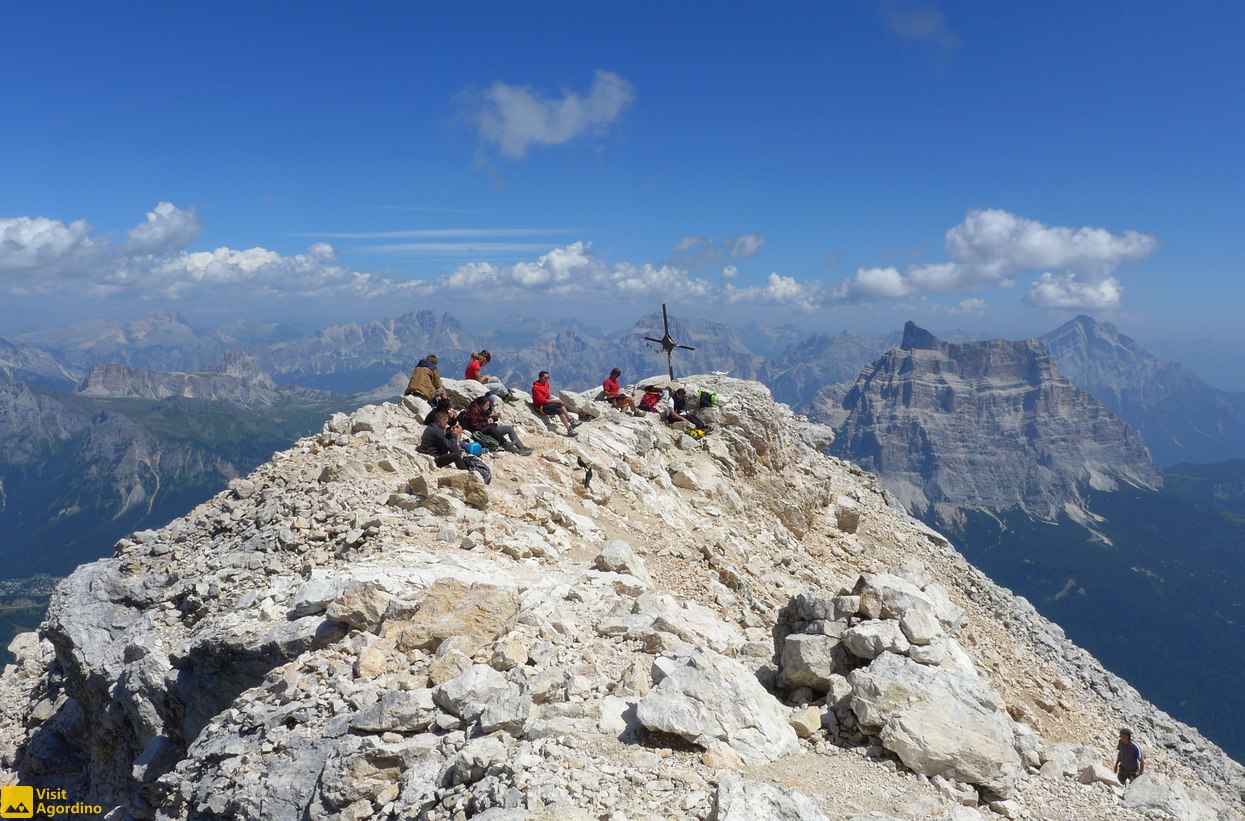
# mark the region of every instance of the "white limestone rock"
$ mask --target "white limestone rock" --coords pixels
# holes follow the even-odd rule
[[[799,750],[798,739],[788,720],[788,711],[758,683],[754,675],[741,665],[710,650],[697,648],[680,664],[667,671],[665,676],[637,706],[637,718],[646,728],[679,735],[704,747],[716,740],[723,741],[752,765],[762,765]]]
[[[893,653],[884,653],[867,667],[852,672],[847,678],[853,687],[850,705],[860,724],[879,728],[883,746],[896,753],[908,768],[927,776],[941,775],[989,789],[1002,798],[1010,798],[1022,769],[1011,724],[989,687],[978,679],[939,668],[925,666]]]
[[[811,798],[799,791],[732,776],[721,779],[715,793],[713,807],[708,821],[830,821]]]

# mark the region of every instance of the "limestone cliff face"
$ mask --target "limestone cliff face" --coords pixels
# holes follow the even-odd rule
[[[185,517],[118,542],[114,557],[83,566],[60,586],[39,633],[19,636],[0,682],[0,779],[66,789],[72,798],[103,804],[115,818],[361,819],[366,818],[851,818],[864,815],[978,821],[993,811],[1011,817],[1140,819],[1164,811],[1225,821],[1241,810],[1242,769],[1196,732],[1153,708],[1032,609],[970,567],[941,536],[889,505],[874,477],[820,452],[832,436],[794,416],[758,383],[699,376],[684,383],[719,393],[712,434],[697,441],[649,416],[631,419],[582,397],[563,396],[587,421],[573,438],[552,433],[521,403],[502,410],[536,454],[493,459],[491,485],[471,473],[436,468],[417,449],[425,406],[412,398],[343,414]],[[1155,773],[1121,796],[1104,770],[1122,722],[1146,744]],[[464,399],[483,387],[454,381],[451,393]]]
[[[832,451],[884,476],[884,484],[906,508],[924,511],[934,506],[941,516],[952,516],[956,508],[1005,510],[1018,507],[1040,517],[1052,517],[1062,510],[1081,507],[1084,489],[1111,490],[1121,482],[1141,487],[1159,487],[1162,478],[1137,435],[1099,402],[1061,377],[1050,354],[1035,340],[947,343],[909,322],[900,348],[890,351],[865,370],[842,403],[848,414]]]

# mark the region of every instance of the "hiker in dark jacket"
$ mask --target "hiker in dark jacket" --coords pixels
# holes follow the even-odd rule
[[[433,456],[437,467],[444,467],[451,464],[462,470],[467,470],[468,466],[458,442],[462,429],[457,422],[447,427],[448,419],[444,411],[433,411],[432,422],[425,427],[420,444],[417,448],[418,452]]]
[[[1122,784],[1126,785],[1145,772],[1145,758],[1138,744],[1132,740],[1131,730],[1127,728],[1121,728],[1117,748],[1117,754],[1115,762],[1115,770],[1117,774],[1117,780]]]
[[[446,426],[451,425],[456,421],[460,414],[453,407],[450,399],[444,397],[437,400],[435,405],[424,418],[423,423],[425,425],[433,424],[431,421],[437,412],[443,412],[446,416]]]
[[[418,362],[408,383],[404,395],[416,395],[431,403],[438,395],[445,399],[446,393],[439,375],[438,360],[435,354],[430,354]]]
[[[482,433],[494,439],[507,451],[528,456],[532,451],[525,447],[519,439],[513,426],[499,424],[500,415],[495,409],[495,403],[499,400],[495,394],[490,393],[472,401],[461,415],[463,426],[468,431]]]

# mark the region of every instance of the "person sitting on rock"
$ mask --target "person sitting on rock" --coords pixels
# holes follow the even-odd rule
[[[462,426],[456,421],[451,425],[444,411],[438,410],[431,414],[431,423],[425,427],[420,444],[417,448],[418,452],[433,456],[436,467],[444,467],[451,464],[464,471],[469,468],[458,442],[462,432]]]
[[[681,387],[672,393],[665,418],[666,423],[672,425],[683,422],[691,429],[699,429],[703,427],[701,420],[694,412],[687,409],[687,399],[686,390]]]
[[[504,397],[507,402],[516,400],[512,393],[497,377],[490,375],[483,375],[481,371],[482,367],[490,362],[492,357],[490,351],[484,349],[477,353],[472,353],[465,372],[465,380],[474,381],[490,386],[490,390],[500,396]]]
[[[444,412],[446,416],[447,420],[446,424],[451,424],[455,422],[459,416],[459,412],[452,407],[451,400],[447,397],[442,397],[436,401],[435,405],[425,417],[423,421],[424,425],[432,424],[431,420],[438,411]]]
[[[507,451],[529,456],[532,451],[524,446],[517,436],[513,426],[499,424],[500,415],[495,408],[498,397],[491,393],[472,401],[461,415],[462,424],[467,431],[482,433],[494,439]]]
[[[411,376],[406,389],[403,395],[415,395],[431,403],[437,397],[444,399],[447,395],[439,375],[438,360],[436,354],[430,354],[418,362]]]
[[[634,399],[622,391],[619,379],[622,371],[618,368],[613,368],[603,383],[604,398],[615,407],[624,412],[634,416],[642,415],[637,409]]]
[[[1132,734],[1130,728],[1120,728],[1115,765],[1115,769],[1119,783],[1125,785],[1144,773],[1145,765],[1144,755],[1137,743],[1132,740]]]
[[[572,421],[563,404],[558,401],[550,401],[550,375],[548,371],[540,371],[537,379],[532,386],[532,400],[534,408],[542,415],[547,416],[558,415],[566,426],[568,436],[576,436],[574,429],[581,423],[577,420]]]

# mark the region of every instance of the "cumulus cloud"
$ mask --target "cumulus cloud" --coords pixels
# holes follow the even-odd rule
[[[21,287],[40,288],[40,283],[30,280],[27,275],[63,273],[70,276],[90,275],[109,255],[108,242],[93,236],[90,224],[84,219],[67,224],[61,221],[42,217],[19,217],[9,219],[0,219],[0,274],[13,283],[21,281]]]
[[[184,249],[197,237],[201,229],[201,224],[195,209],[182,210],[168,202],[159,202],[153,211],[147,212],[145,221],[137,225],[127,233],[126,250],[141,254],[155,254]]]
[[[832,294],[834,301],[853,303],[902,298],[912,293],[915,289],[895,267],[881,268],[859,268],[854,277],[840,285]]]
[[[1123,289],[1118,280],[1110,276],[1094,281],[1084,281],[1072,272],[1058,275],[1047,272],[1035,281],[1024,301],[1032,307],[1050,310],[1104,310],[1118,307],[1122,299]]]
[[[1158,245],[1155,237],[1131,230],[1118,235],[1101,228],[1052,226],[1002,210],[970,210],[963,222],[946,231],[945,246],[949,260],[939,263],[912,265],[902,272],[895,268],[863,268],[833,291],[835,301],[854,302],[902,298],[918,293],[950,293],[978,290],[989,287],[1012,287],[1021,272],[1047,269],[1034,285],[1025,301],[1029,306],[1091,309],[1115,306],[1119,302],[1123,289],[1113,273],[1120,266],[1140,260],[1152,253]],[[1049,269],[1063,269],[1057,275]]]
[[[634,100],[636,92],[628,81],[613,72],[597,70],[591,89],[585,97],[564,88],[559,96],[548,96],[525,86],[513,86],[497,81],[482,93],[464,95],[471,107],[466,116],[475,126],[479,137],[484,143],[495,145],[503,155],[512,159],[523,159],[533,146],[549,146],[569,143],[584,135],[604,133]]]

